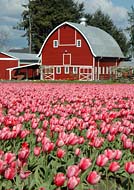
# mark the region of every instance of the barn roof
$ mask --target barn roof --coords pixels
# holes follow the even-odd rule
[[[20,60],[21,61],[25,60],[26,61],[33,61],[38,62],[39,58],[38,59],[37,54],[24,53],[12,52],[6,52],[7,55],[14,57]]]
[[[124,58],[124,56],[118,44],[112,36],[103,30],[97,27],[89,26],[85,26],[81,24],[69,22],[65,22],[55,28],[48,36],[44,42],[38,55],[39,57],[45,44],[48,39],[52,34],[55,31],[60,27],[65,24],[67,24],[73,27],[82,34],[85,39],[87,42],[92,52],[95,57],[111,57]]]

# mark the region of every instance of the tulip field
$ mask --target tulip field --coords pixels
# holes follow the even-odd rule
[[[101,84],[71,83],[15,83],[0,83],[0,190],[134,190],[134,85],[130,84]]]

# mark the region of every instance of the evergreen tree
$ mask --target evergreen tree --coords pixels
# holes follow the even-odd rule
[[[29,1],[28,5],[22,5],[26,8],[23,12],[22,15],[22,20],[20,24],[19,23],[17,29],[22,29],[26,31],[25,36],[27,37],[29,45],[32,44],[31,49],[32,47],[32,51],[38,53],[44,41],[44,40],[50,32],[51,31],[58,25],[65,21],[69,21],[76,22],[81,18],[84,10],[84,6],[82,2],[81,4],[76,3],[72,0],[29,0]]]
[[[131,12],[128,12],[128,20],[130,27],[127,28],[127,30],[129,33],[130,39],[129,44],[130,42],[130,48],[131,56],[133,56],[134,58],[134,8],[132,5],[131,8]]]
[[[125,56],[127,54],[129,45],[127,41],[127,39],[125,35],[122,30],[123,29],[118,29],[114,24],[112,20],[109,16],[109,15],[102,13],[102,11],[101,10],[97,10],[94,14],[90,15],[92,14],[86,14],[87,22],[88,25],[92,25],[93,26],[98,27],[110,34],[115,39],[119,45]]]

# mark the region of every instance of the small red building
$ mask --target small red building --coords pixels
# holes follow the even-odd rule
[[[39,73],[39,69],[40,65],[38,61],[39,61],[39,59],[36,54],[23,53],[11,52],[0,52],[0,80],[9,80],[14,79],[18,80],[25,79],[35,79],[40,78]]]
[[[44,80],[91,80],[109,79],[112,75],[116,75],[116,71],[115,68],[119,65],[120,61],[124,58],[124,56],[119,46],[112,36],[106,32],[96,27],[88,26],[81,24],[73,23],[69,22],[65,22],[55,28],[48,36],[44,42],[38,55],[41,60],[41,79]]]
[[[17,67],[18,65],[18,61],[20,61],[16,58],[8,54],[1,52],[0,53],[0,80],[9,80],[10,76],[11,78],[10,74],[11,74],[7,69],[7,68],[12,67]]]

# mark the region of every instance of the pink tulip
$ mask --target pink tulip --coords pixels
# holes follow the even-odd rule
[[[130,174],[134,174],[134,162],[130,161],[131,162],[126,162],[125,164],[125,168],[126,172],[128,172]]]
[[[128,138],[129,139],[124,140],[123,143],[123,147],[126,149],[131,149],[132,147],[132,140]]]
[[[21,170],[20,173],[20,177],[21,179],[25,179],[29,177],[31,175],[31,171],[25,171]]]
[[[4,177],[9,180],[11,180],[15,177],[16,173],[16,168],[12,168],[10,167],[6,169],[4,173]]]
[[[116,151],[115,149],[115,154],[116,154],[114,159],[118,160],[121,159],[122,155],[122,151],[118,149]]]
[[[106,165],[108,161],[108,159],[104,154],[100,154],[97,158],[96,163],[98,166],[102,167]]]
[[[111,172],[115,172],[119,170],[120,166],[118,162],[112,162],[111,164],[110,162],[109,169]]]
[[[96,171],[93,171],[89,173],[87,177],[88,184],[89,183],[93,185],[97,184],[100,180],[100,178],[101,178],[99,174],[98,175]]]
[[[116,155],[116,152],[115,151],[110,149],[106,149],[104,152],[105,156],[110,160],[114,159]]]
[[[72,166],[68,166],[67,171],[67,177],[69,178],[73,176],[77,177],[79,175],[80,171],[79,166],[75,165],[70,165]]]
[[[80,160],[79,167],[81,170],[85,170],[91,166],[92,164],[90,159],[88,158],[83,158]]]
[[[38,146],[34,147],[34,154],[35,156],[39,156],[41,152],[41,147],[36,147]]]
[[[59,173],[55,175],[54,178],[54,184],[59,187],[64,185],[64,183],[66,178],[63,173]]]
[[[76,148],[75,153],[76,156],[79,156],[81,154],[81,150],[78,148]]]
[[[80,178],[73,176],[69,178],[67,184],[68,189],[72,189],[73,190],[80,182]]]
[[[4,161],[8,164],[9,164],[15,160],[16,159],[16,155],[10,152],[6,152],[8,153],[5,153],[4,157]]]

